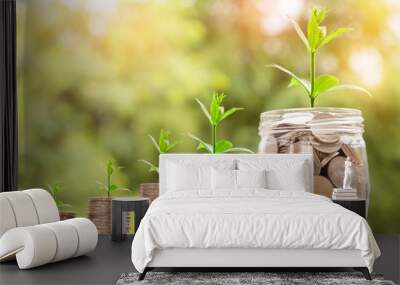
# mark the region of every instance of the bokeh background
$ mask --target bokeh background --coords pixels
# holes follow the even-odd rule
[[[235,146],[248,147],[256,152],[259,140],[257,131],[260,113],[272,109],[308,106],[307,98],[300,88],[286,88],[289,80],[283,73],[264,67],[270,63],[279,63],[304,76],[308,71],[307,51],[288,22],[286,15],[296,19],[304,30],[310,7],[326,7],[330,13],[325,22],[330,30],[340,26],[352,27],[354,31],[323,47],[317,58],[317,73],[333,73],[344,83],[360,84],[373,94],[372,98],[351,92],[333,93],[318,97],[317,106],[351,107],[361,109],[365,119],[365,132],[372,186],[369,222],[375,232],[400,232],[400,10],[400,0],[307,1],[303,0],[184,0],[178,1],[156,0],[18,0],[17,23],[20,172],[19,188],[46,187],[50,184],[61,183],[63,190],[60,197],[80,215],[87,215],[87,197],[107,195],[98,184],[106,180],[105,166],[108,159],[113,159],[124,168],[115,177],[115,182],[133,190],[129,193],[119,192],[114,195],[137,195],[140,183],[158,181],[157,174],[151,173],[137,159],[146,159],[156,162],[158,156],[146,134],[158,135],[160,128],[171,129],[174,138],[183,140],[176,152],[194,152],[196,144],[186,136],[189,132],[210,140],[209,128],[194,98],[209,102],[213,89],[227,93],[226,107],[240,106],[246,108],[221,124],[218,135],[234,142]]]

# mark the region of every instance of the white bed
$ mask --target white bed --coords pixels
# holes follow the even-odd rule
[[[140,279],[144,278],[145,272],[154,267],[331,267],[349,267],[360,268],[368,279],[374,260],[381,255],[368,224],[362,217],[333,203],[329,199],[312,193],[312,157],[308,155],[258,155],[228,154],[218,155],[196,154],[168,154],[160,156],[160,197],[153,202],[141,223],[132,244],[132,261],[137,270],[142,273]],[[211,175],[212,187],[205,183],[209,167],[221,169],[222,173],[235,173],[235,183],[251,186],[255,179],[239,183],[239,172],[231,171],[237,169],[245,174],[265,169],[267,184],[264,188],[237,188],[224,187],[216,189],[215,174]],[[192,178],[187,170],[195,167],[202,169]],[[190,183],[195,180],[193,189],[186,189],[185,184]],[[182,168],[171,170],[178,165]]]

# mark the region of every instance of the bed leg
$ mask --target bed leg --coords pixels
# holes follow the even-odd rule
[[[356,269],[354,270],[360,271],[362,272],[366,280],[372,280],[371,276],[367,267],[358,267],[353,269]]]
[[[143,272],[139,274],[138,281],[142,281],[145,277],[148,270],[146,267]]]

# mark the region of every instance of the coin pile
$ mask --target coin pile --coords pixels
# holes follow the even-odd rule
[[[366,198],[369,180],[366,159],[364,142],[359,135],[363,126],[359,121],[355,122],[338,117],[331,113],[319,112],[317,111],[311,112],[290,114],[290,117],[282,117],[273,122],[263,119],[262,115],[259,131],[262,138],[259,148],[259,153],[309,153],[313,154],[314,169],[314,193],[326,196],[331,198],[334,187],[342,187],[344,175],[344,162],[348,156],[353,163],[353,176],[352,187],[356,189],[360,198]]]
[[[150,199],[150,203],[159,196],[159,183],[142,183],[140,186],[140,191],[143,197],[148,198]]]
[[[59,213],[60,219],[60,220],[64,220],[71,219],[76,217],[76,214],[73,212],[65,212],[63,211]]]
[[[88,209],[89,214],[88,216],[90,220],[94,223],[97,229],[99,234],[111,234],[111,198],[103,197],[99,197],[97,198],[89,198]]]

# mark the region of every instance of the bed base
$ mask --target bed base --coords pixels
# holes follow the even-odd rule
[[[229,272],[240,272],[251,271],[255,271],[255,270],[260,272],[267,271],[262,269],[273,269],[271,268],[230,268]],[[356,271],[360,271],[363,275],[365,279],[370,281],[372,280],[371,276],[367,267],[353,267],[352,269]],[[147,273],[148,272],[157,269],[156,267],[146,267],[143,272],[139,274],[138,281],[142,281],[145,277]],[[221,268],[217,268],[213,267],[215,268],[202,268],[202,272],[205,269],[212,272],[216,269],[220,269]],[[293,268],[273,268],[276,269],[284,269],[284,271],[289,271],[295,268],[291,267]],[[191,269],[193,269],[194,272],[196,268],[192,268],[188,267]],[[189,268],[185,267],[185,271]],[[307,268],[310,269],[317,269],[315,268]]]
[[[156,268],[183,268],[187,269],[200,268],[204,270],[211,271],[218,268],[226,268],[239,272],[247,271],[255,269],[261,271],[266,269],[270,270],[274,269],[283,268],[287,271],[295,269],[314,270],[317,268],[329,269],[338,268],[352,268],[363,273],[364,277],[368,280],[372,279],[359,250],[308,249],[261,249],[229,248],[222,248],[218,249],[212,248],[201,249],[197,248],[168,248],[170,249],[155,250],[151,261],[139,276],[139,280],[143,280],[147,272]]]

